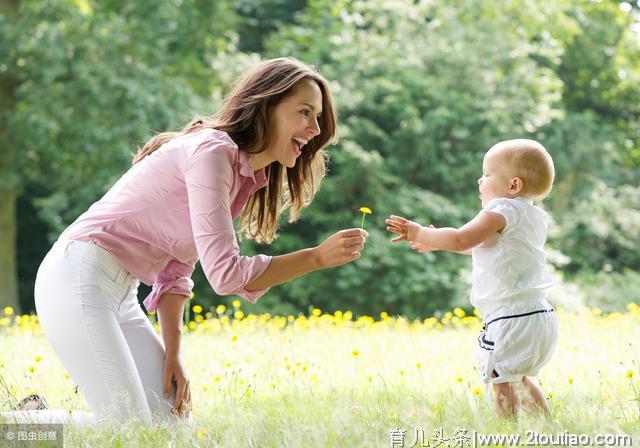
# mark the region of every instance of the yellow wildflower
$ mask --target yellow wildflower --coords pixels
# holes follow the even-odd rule
[[[241,306],[241,302],[237,299],[232,301],[232,306],[235,308],[239,308]]]
[[[4,314],[8,316],[13,315],[14,311],[14,309],[12,307],[8,306],[4,308]]]
[[[626,374],[626,378],[630,380],[632,379],[634,375],[634,371],[633,370],[629,370]]]
[[[203,313],[202,312],[203,310],[202,306],[198,305],[194,305],[192,308],[193,312],[197,314]]]
[[[361,228],[364,228],[364,224],[366,215],[368,214],[372,214],[372,212],[370,208],[366,207],[360,207],[359,211],[362,213],[362,217]]]

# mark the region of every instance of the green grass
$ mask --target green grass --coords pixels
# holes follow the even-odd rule
[[[203,323],[183,336],[184,356],[192,383],[194,406],[194,426],[161,426],[142,428],[135,425],[84,429],[66,427],[65,446],[131,446],[318,447],[391,447],[390,429],[406,429],[405,447],[414,443],[416,430],[424,432],[427,441],[438,428],[448,438],[461,428],[471,437],[472,432],[526,435],[527,430],[554,436],[561,434],[630,434],[636,446],[640,443],[640,374],[639,369],[640,313],[637,307],[628,312],[604,317],[585,309],[579,314],[560,313],[561,340],[553,360],[536,380],[548,395],[552,416],[522,415],[514,420],[496,418],[485,400],[484,387],[476,372],[474,353],[478,324],[449,324],[441,328],[393,319],[359,326],[349,321],[314,318],[305,325],[282,329],[247,318],[215,330]],[[89,410],[42,335],[38,335],[37,326],[16,326],[0,329],[0,372],[6,384],[4,392],[19,397],[31,392],[43,393],[53,408]],[[6,398],[1,410],[8,410],[10,403]]]

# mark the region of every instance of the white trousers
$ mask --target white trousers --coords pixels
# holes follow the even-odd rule
[[[170,411],[175,398],[175,387],[168,399],[162,397],[163,379],[164,349],[160,339],[138,303],[137,292],[139,281],[121,267],[112,255],[95,244],[78,241],[57,241],[40,265],[35,284],[35,305],[43,331],[65,368],[93,411],[95,421],[126,421],[136,418],[149,423],[153,420],[176,421]]]

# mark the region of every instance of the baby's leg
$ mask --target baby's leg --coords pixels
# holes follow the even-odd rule
[[[517,383],[512,383],[507,382],[503,383],[493,383],[494,397],[494,411],[498,417],[512,417],[517,415],[518,408],[520,407],[519,398],[516,389]]]
[[[545,413],[550,414],[550,409],[547,403],[544,395],[542,391],[538,386],[525,376],[522,381],[522,385],[524,394],[521,400],[523,407],[533,410],[543,410]]]

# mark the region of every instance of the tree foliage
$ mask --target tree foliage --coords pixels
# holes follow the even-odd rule
[[[17,24],[3,19],[0,36],[11,45],[0,45],[1,68],[16,78],[16,108],[9,121],[10,139],[19,150],[19,177],[23,185],[19,206],[19,234],[44,226],[52,239],[107,189],[128,167],[131,153],[156,131],[180,128],[192,115],[212,113],[233,79],[260,58],[290,55],[316,66],[330,82],[339,112],[341,141],[331,149],[330,172],[314,201],[295,224],[283,225],[278,241],[265,248],[244,240],[243,252],[277,254],[315,245],[337,229],[360,225],[359,206],[374,209],[365,226],[371,235],[361,260],[341,268],[318,272],[273,289],[256,306],[255,311],[296,312],[311,306],[371,313],[381,310],[412,315],[425,314],[467,303],[469,260],[463,256],[440,253],[420,255],[390,243],[383,220],[391,212],[438,226],[458,226],[478,212],[477,185],[484,151],[502,138],[535,137],[548,147],[556,162],[557,178],[553,194],[544,204],[554,218],[549,244],[570,261],[557,266],[568,280],[638,269],[636,188],[629,186],[637,178],[640,155],[640,55],[637,10],[614,1],[503,0],[499,2],[376,0],[300,0],[143,2],[46,0],[24,2]],[[28,278],[43,254],[26,250],[27,239],[19,235],[21,272]],[[224,299],[215,297],[201,271],[195,273],[197,299],[204,304]],[[24,215],[37,209],[39,221]],[[25,287],[25,304],[31,292]]]

